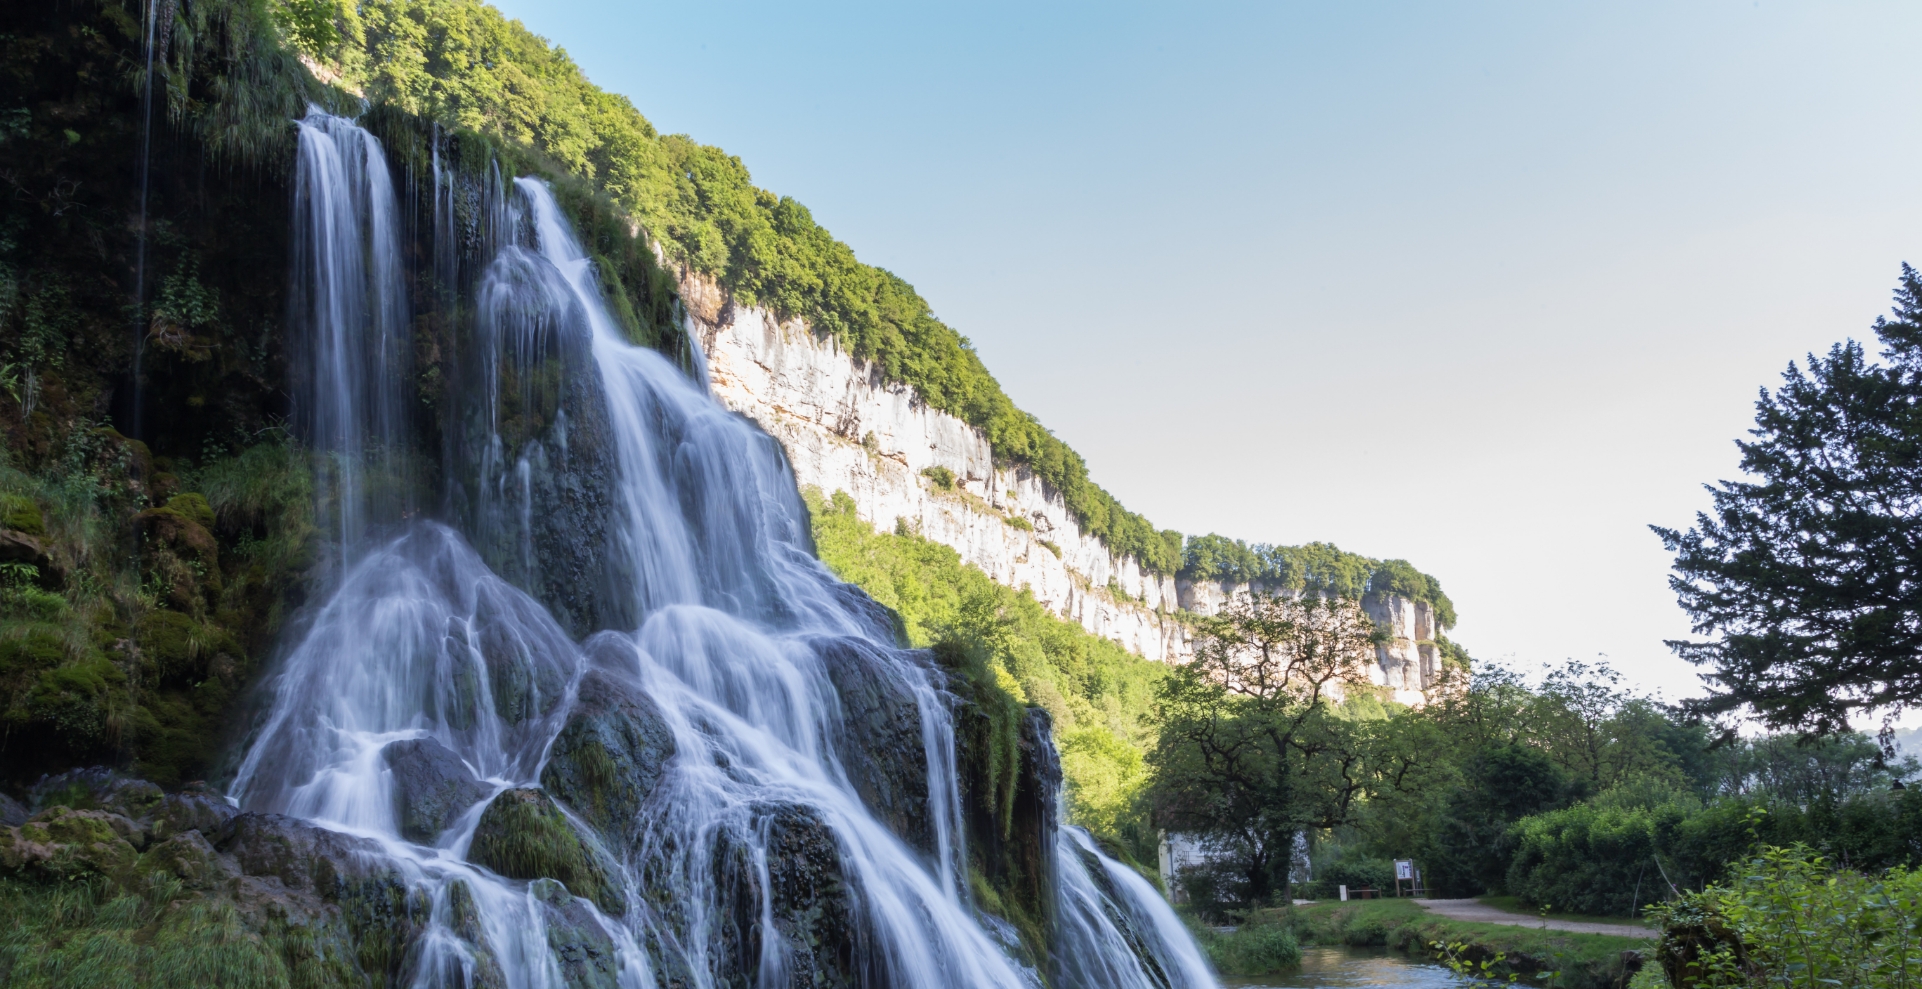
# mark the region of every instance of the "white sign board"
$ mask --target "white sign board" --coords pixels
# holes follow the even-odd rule
[[[1414,870],[1412,860],[1395,860],[1396,880],[1414,880]]]

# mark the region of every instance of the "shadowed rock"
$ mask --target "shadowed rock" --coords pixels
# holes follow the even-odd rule
[[[488,795],[491,788],[477,780],[457,755],[433,738],[418,738],[392,742],[383,749],[382,755],[394,778],[395,815],[401,835],[409,840],[423,844],[432,844],[459,816]]]
[[[914,694],[889,657],[882,656],[874,645],[854,639],[831,639],[816,644],[841,703],[843,718],[837,722],[833,744],[851,783],[869,809],[904,841],[929,854],[936,846],[928,790],[929,777],[920,711]]]

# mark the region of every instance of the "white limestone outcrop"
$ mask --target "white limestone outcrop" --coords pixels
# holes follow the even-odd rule
[[[1043,606],[1146,658],[1177,663],[1192,653],[1188,630],[1173,614],[1177,609],[1209,615],[1249,587],[1185,581],[1145,572],[1132,557],[1117,557],[1098,539],[1082,532],[1061,496],[1023,467],[997,469],[986,437],[976,428],[925,403],[911,387],[884,379],[878,366],[856,359],[799,320],[780,321],[762,308],[735,306],[703,278],[683,277],[682,293],[690,311],[690,326],[705,355],[712,391],[728,407],[752,419],[783,444],[800,486],[848,493],[860,518],[882,529],[902,526],[957,550],[962,559],[1008,587],[1026,587]],[[1433,609],[1424,603],[1389,596],[1364,602],[1372,617],[1389,627],[1394,640],[1382,649],[1370,678],[1414,702],[1436,671]],[[936,467],[953,474],[950,490],[925,473]]]

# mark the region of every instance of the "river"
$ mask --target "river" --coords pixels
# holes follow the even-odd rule
[[[1384,948],[1304,947],[1301,964],[1289,973],[1248,978],[1226,977],[1222,979],[1223,986],[1244,989],[1370,989],[1375,986],[1396,989],[1451,989],[1462,984],[1462,980],[1440,965],[1414,961]]]

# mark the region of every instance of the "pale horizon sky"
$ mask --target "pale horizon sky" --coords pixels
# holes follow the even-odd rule
[[[1636,688],[1674,698],[1699,692],[1694,672],[1661,644],[1689,631],[1666,586],[1668,557],[1646,525],[1684,526],[1708,503],[1701,484],[1733,475],[1756,393],[1807,352],[1869,334],[1905,260],[1922,262],[1913,101],[1921,71],[1906,44],[1922,27],[1922,6],[1891,3],[1062,4],[662,3],[651,0],[506,0],[497,6],[569,52],[598,85],[627,95],[662,132],[684,133],[740,156],[760,186],[796,198],[864,260],[900,273],[972,342],[1011,396],[1085,456],[1097,481],[1162,527],[1289,545],[1320,540],[1372,556],[1405,558],[1439,578],[1463,617],[1452,635],[1477,657],[1525,668],[1604,655]]]

